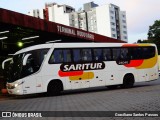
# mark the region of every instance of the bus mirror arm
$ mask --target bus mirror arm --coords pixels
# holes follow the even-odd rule
[[[12,58],[9,58],[5,60],[2,62],[2,69],[6,68],[5,67],[5,63],[12,60]]]
[[[27,61],[29,57],[30,56],[33,54],[28,54],[24,57],[23,61],[23,65],[24,67],[27,63]]]

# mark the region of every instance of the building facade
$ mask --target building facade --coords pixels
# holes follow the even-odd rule
[[[126,42],[128,42],[127,24],[126,17],[126,13],[125,11],[121,11],[119,7],[115,5],[111,4],[107,4],[105,5],[99,6],[93,2],[90,2],[83,5],[83,10],[75,11],[76,10],[72,7],[67,5],[59,5],[55,3],[46,4],[45,7],[45,9],[43,11],[43,15],[41,15],[41,12],[37,10],[34,12],[29,12],[35,14],[30,14],[31,16],[35,16],[35,17],[39,16],[39,18],[45,19],[50,21],[66,25],[84,30],[95,33],[113,38],[122,40]]]
[[[42,19],[44,19],[44,10],[42,9],[36,9],[29,11],[27,14],[27,15],[36,17]]]

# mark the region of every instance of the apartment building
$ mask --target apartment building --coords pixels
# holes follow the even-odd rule
[[[36,17],[42,19],[44,19],[44,10],[42,9],[36,9],[29,11],[27,14],[27,15]]]
[[[42,13],[40,11],[36,10],[34,12],[30,12],[30,16],[35,16],[35,17],[39,16],[39,18],[45,19],[51,21],[62,24],[77,28],[91,32],[106,36],[113,38],[122,40],[127,42],[128,41],[127,26],[126,13],[125,11],[121,11],[119,7],[113,4],[108,4],[100,6],[99,6],[93,2],[88,2],[90,3],[85,3],[83,6],[83,10],[75,11],[76,10],[72,7],[67,5],[59,5],[56,3],[50,3],[45,5],[45,9],[43,11],[43,16]],[[31,14],[31,13],[35,13],[33,14]]]

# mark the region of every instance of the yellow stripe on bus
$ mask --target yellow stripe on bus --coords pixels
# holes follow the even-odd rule
[[[81,75],[77,76],[70,76],[69,79],[72,80],[82,80],[93,79],[94,77],[94,73],[92,72],[85,72]]]
[[[139,66],[135,68],[139,69],[142,69],[151,68],[155,66],[157,64],[158,60],[158,55],[156,53],[155,57],[148,59],[144,60],[142,64]]]

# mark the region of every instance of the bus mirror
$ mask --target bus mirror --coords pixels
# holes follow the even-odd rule
[[[5,63],[12,60],[12,58],[9,58],[5,60],[2,62],[2,69],[6,68],[5,67]]]
[[[24,58],[23,61],[23,65],[24,67],[27,63],[27,59],[28,61],[29,56],[31,56],[31,54],[27,54]]]

